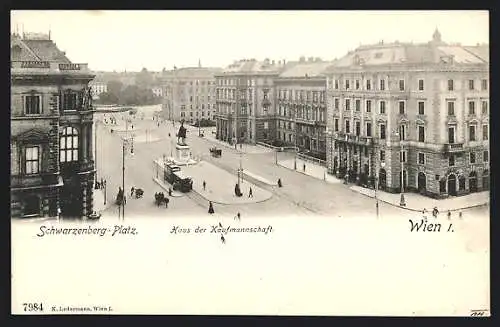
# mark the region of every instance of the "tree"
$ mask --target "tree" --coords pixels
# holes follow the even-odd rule
[[[117,97],[119,97],[123,88],[123,83],[120,81],[116,80],[112,80],[107,83],[107,92],[116,96]]]
[[[135,80],[135,84],[142,87],[146,88],[151,87],[151,86],[153,82],[153,77],[151,73],[145,68],[144,68],[136,75]]]

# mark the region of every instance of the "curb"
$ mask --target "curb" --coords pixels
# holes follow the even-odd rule
[[[388,201],[378,198],[379,201],[401,209],[404,209],[409,211],[418,212],[422,212],[422,210],[398,205]],[[485,203],[477,204],[469,206],[459,208],[451,209],[444,209],[444,211],[448,211],[452,212],[456,211],[469,209],[488,205],[489,201]],[[349,190],[373,199],[375,199],[375,197],[370,195],[359,192],[349,187]]]
[[[155,182],[161,187],[168,192],[168,188],[166,188],[164,184],[156,178],[154,177],[152,178],[154,182]],[[183,197],[186,195],[182,193],[180,193],[180,195],[175,195],[176,193],[179,194],[178,192],[173,192],[171,197]]]
[[[310,175],[301,171],[290,168],[279,163],[277,165],[286,169],[291,170],[289,171],[294,171],[303,175],[308,176],[317,180],[319,180],[329,184],[336,184],[338,183],[329,182],[326,180],[322,178],[318,178]]]
[[[262,180],[246,173],[244,171],[243,176],[244,174],[247,178],[248,179],[253,179],[257,180],[262,183],[270,186],[277,186],[277,183],[273,183],[269,181],[269,183]],[[264,177],[258,176],[262,178]]]

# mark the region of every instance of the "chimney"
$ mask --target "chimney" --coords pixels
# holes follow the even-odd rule
[[[305,57],[303,56],[301,56],[299,60],[299,62],[303,63],[304,61],[305,63]]]

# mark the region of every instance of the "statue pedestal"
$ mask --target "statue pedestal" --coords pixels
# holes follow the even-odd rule
[[[176,144],[175,149],[176,149],[174,158],[171,158],[173,162],[177,165],[189,165],[196,164],[197,162],[191,158],[191,154],[189,145]]]

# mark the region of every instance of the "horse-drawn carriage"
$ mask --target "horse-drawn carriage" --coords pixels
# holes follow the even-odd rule
[[[210,152],[213,157],[221,157],[222,153],[222,149],[217,149],[214,145],[214,147],[209,149]]]

